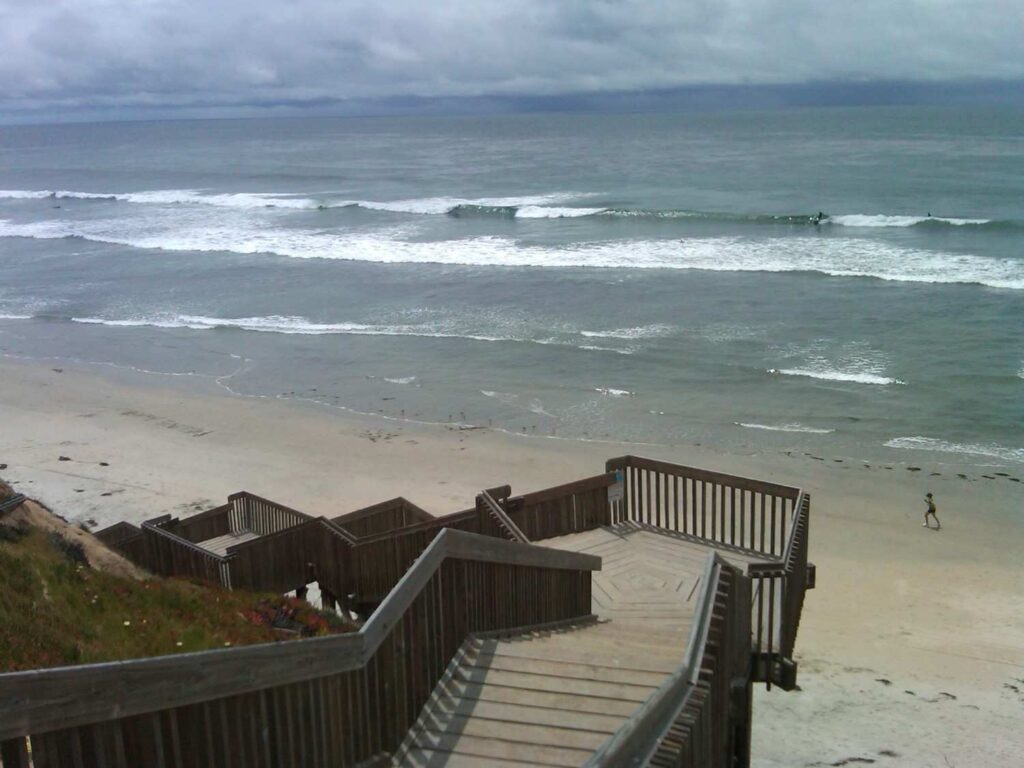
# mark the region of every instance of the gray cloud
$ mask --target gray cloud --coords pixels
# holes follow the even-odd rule
[[[700,84],[772,84],[816,81],[1024,79],[1021,39],[1024,32],[1024,4],[1017,0],[861,0],[847,3],[830,0],[432,0],[377,0],[0,0],[0,106],[7,110],[125,106],[206,105],[411,96],[536,95],[663,88]]]

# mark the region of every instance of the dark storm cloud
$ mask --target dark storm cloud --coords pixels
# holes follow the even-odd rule
[[[235,105],[409,96],[540,95],[667,88],[699,84],[771,84],[819,81],[1018,79],[1024,77],[1021,37],[1024,30],[1024,4],[1018,0],[862,0],[853,3],[828,0],[635,0],[574,2],[550,0],[379,0],[375,2],[321,0],[0,0],[0,106],[8,110],[94,106]]]

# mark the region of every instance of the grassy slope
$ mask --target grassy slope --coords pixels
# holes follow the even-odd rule
[[[292,626],[310,635],[352,630],[334,614],[322,614],[301,601],[243,591],[229,591],[174,579],[130,580],[99,572],[72,560],[42,531],[32,529],[17,541],[0,541],[0,672],[159,655],[273,641],[276,633],[269,623],[271,617],[289,614]]]

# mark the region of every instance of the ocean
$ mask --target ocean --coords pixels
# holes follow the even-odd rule
[[[1020,469],[1024,459],[1024,113],[998,108],[912,108],[790,109],[708,114],[559,114],[465,117],[176,121],[0,128],[0,355],[113,366],[224,388],[238,395],[284,398],[394,419],[499,429],[533,437],[712,446],[735,452],[786,451],[819,457],[908,464],[946,462]]]

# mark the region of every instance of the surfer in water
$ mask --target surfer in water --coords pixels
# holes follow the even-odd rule
[[[813,220],[813,224],[816,226],[819,226],[823,220],[828,218],[823,212],[819,211],[817,215]]]

